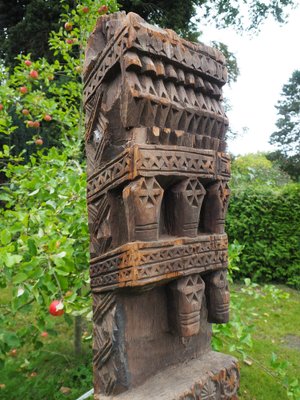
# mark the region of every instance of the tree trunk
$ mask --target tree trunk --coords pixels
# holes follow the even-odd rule
[[[82,316],[77,316],[75,317],[74,328],[74,349],[75,355],[80,356],[82,353],[82,340],[81,342],[82,334]]]

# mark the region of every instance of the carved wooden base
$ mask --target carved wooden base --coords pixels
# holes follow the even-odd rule
[[[116,396],[105,396],[95,394],[94,400],[144,400],[148,399],[155,400],[238,400],[237,392],[239,387],[239,369],[237,360],[230,356],[210,351],[198,359],[195,359],[181,365],[173,366],[168,368],[149,379],[143,385]]]

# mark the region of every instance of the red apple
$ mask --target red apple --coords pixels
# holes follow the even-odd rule
[[[0,111],[2,111],[4,107],[3,104],[0,104]]]
[[[82,12],[84,13],[88,13],[89,11],[89,7],[85,6],[82,8]]]
[[[35,70],[31,70],[29,74],[31,78],[36,79],[38,78],[38,72]]]
[[[48,337],[48,332],[44,331],[41,333],[41,337],[45,337],[43,338]]]
[[[40,126],[40,122],[38,121],[34,121],[33,126],[35,128],[39,128]]]
[[[69,44],[73,44],[74,42],[74,40],[72,39],[66,39],[66,43]]]
[[[27,87],[25,86],[21,86],[23,87],[19,87],[21,88],[19,89],[22,94],[26,94],[28,91]]]
[[[28,67],[32,65],[32,62],[29,60],[25,60],[24,62],[27,67],[28,65]]]
[[[49,75],[48,78],[49,82],[50,81],[54,80],[54,75]]]
[[[30,113],[28,109],[23,109],[22,112],[23,115],[29,115],[29,113]]]
[[[108,7],[107,5],[103,5],[98,9],[98,13],[100,14],[104,14],[108,12]]]
[[[63,304],[61,300],[56,300],[52,301],[49,307],[49,312],[54,316],[60,316],[64,314],[64,308]]]
[[[43,145],[43,139],[41,138],[39,138],[35,140],[35,144],[39,146]]]
[[[67,31],[71,31],[73,28],[73,24],[70,22],[66,22],[64,26]]]
[[[44,120],[48,122],[50,122],[52,119],[52,117],[48,114],[47,113],[44,117]]]
[[[34,121],[30,120],[28,121],[27,122],[27,126],[30,127],[34,127]]]

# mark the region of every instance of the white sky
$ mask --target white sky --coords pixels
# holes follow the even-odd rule
[[[291,12],[287,24],[281,26],[270,18],[263,25],[260,33],[252,38],[246,35],[240,36],[232,29],[218,30],[212,27],[199,26],[202,32],[201,41],[208,44],[212,40],[221,41],[228,45],[230,51],[236,55],[240,71],[240,75],[237,82],[232,84],[232,88],[225,88],[224,93],[229,100],[232,108],[228,115],[232,129],[242,134],[232,142],[229,142],[229,151],[236,155],[260,151],[267,151],[275,148],[267,143],[271,134],[276,129],[275,124],[277,117],[275,106],[280,97],[282,86],[287,83],[293,71],[300,68],[300,7]],[[248,132],[242,135],[243,127],[248,127]]]

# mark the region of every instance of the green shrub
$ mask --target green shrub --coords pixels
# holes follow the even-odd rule
[[[227,218],[227,230],[230,243],[236,241],[243,245],[239,258],[239,271],[233,271],[234,277],[238,279],[249,277],[253,280],[285,282],[300,288],[300,184],[289,184],[284,186],[275,188],[260,186],[251,186],[247,188],[233,190]]]

